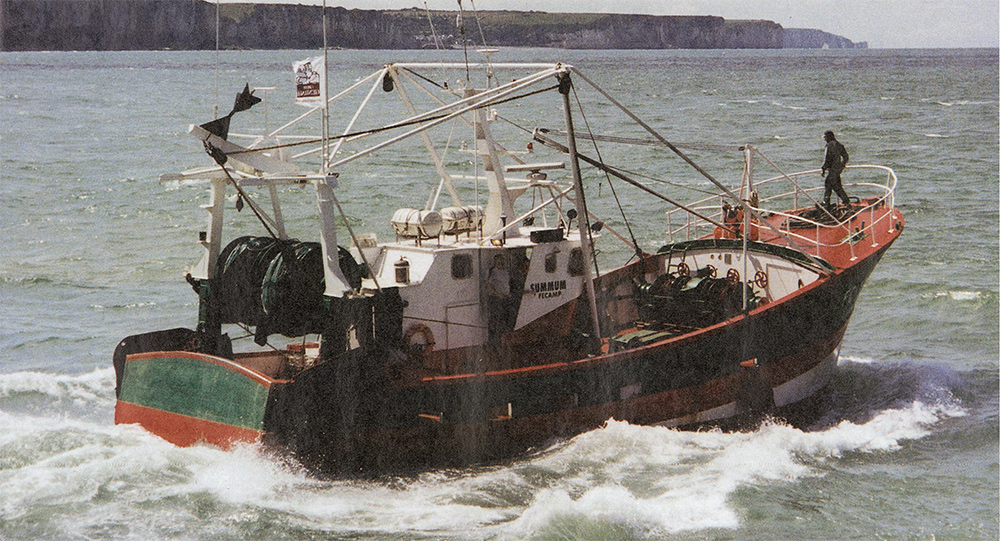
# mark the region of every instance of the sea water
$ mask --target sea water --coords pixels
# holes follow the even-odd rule
[[[608,420],[607,425],[506,464],[369,480],[321,479],[253,445],[226,452],[206,445],[179,449],[134,426],[114,426],[113,348],[124,335],[195,324],[197,300],[182,275],[201,255],[195,241],[204,224],[205,187],[156,182],[160,175],[207,163],[196,141],[185,134],[187,124],[211,121],[215,102],[224,114],[242,84],[269,87],[267,106],[235,117],[233,132],[248,124],[276,126],[298,111],[291,104],[291,62],[315,54],[310,51],[226,52],[0,53],[0,539],[961,539],[997,539],[998,534],[998,54],[995,50],[743,51],[500,51],[493,60],[562,60],[576,64],[671,141],[724,146],[721,156],[695,154],[719,179],[739,181],[741,144],[751,143],[789,171],[819,167],[824,129],[833,129],[851,153],[851,162],[893,166],[900,180],[897,198],[907,221],[903,234],[876,269],[857,302],[823,418],[804,430],[773,421],[747,433],[685,432]],[[339,190],[353,227],[391,238],[388,220],[396,207],[421,205],[435,181],[432,169],[412,169],[417,155],[405,150],[342,176]],[[337,51],[330,53],[331,87],[344,86],[391,60],[435,60],[437,52]],[[665,241],[662,203],[646,201],[630,187],[615,185],[640,243],[649,251]],[[705,182],[678,160],[655,163],[646,148],[625,156],[630,166],[658,168],[671,181]],[[593,131],[614,131],[616,119],[605,101],[582,97]],[[303,205],[288,211],[299,236],[308,236],[316,207],[306,192]],[[607,180],[590,172],[587,182],[605,202],[613,197]],[[603,261],[626,253],[609,237],[601,240]],[[228,210],[231,219],[252,228],[253,219]],[[617,214],[609,212],[608,224],[624,231]]]

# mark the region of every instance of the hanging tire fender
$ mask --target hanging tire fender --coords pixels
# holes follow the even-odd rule
[[[432,330],[426,325],[418,323],[413,325],[404,333],[403,340],[406,350],[408,356],[415,361],[419,361],[423,364],[427,364],[427,362],[434,349],[435,341]],[[411,342],[414,336],[419,334],[423,339],[425,344],[415,344]]]

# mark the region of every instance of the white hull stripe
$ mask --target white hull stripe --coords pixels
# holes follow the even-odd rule
[[[773,388],[775,407],[784,407],[808,398],[814,395],[828,384],[838,363],[840,349],[838,347],[815,367],[803,374],[778,386]],[[737,411],[735,401],[720,406],[699,412],[655,423],[656,426],[673,427],[704,423],[734,417]]]

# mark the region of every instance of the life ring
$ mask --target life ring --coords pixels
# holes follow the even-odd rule
[[[426,364],[433,351],[435,343],[434,336],[430,328],[423,324],[414,324],[404,333],[403,340],[408,356],[415,361],[419,360]],[[415,343],[411,343],[412,338],[419,333],[425,342],[423,344]]]

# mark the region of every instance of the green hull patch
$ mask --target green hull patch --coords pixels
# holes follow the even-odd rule
[[[134,359],[126,362],[121,392],[119,400],[147,407],[197,418],[254,430],[263,430],[264,417],[269,391],[268,387],[249,377],[219,364],[193,358],[164,356],[147,359]]]

